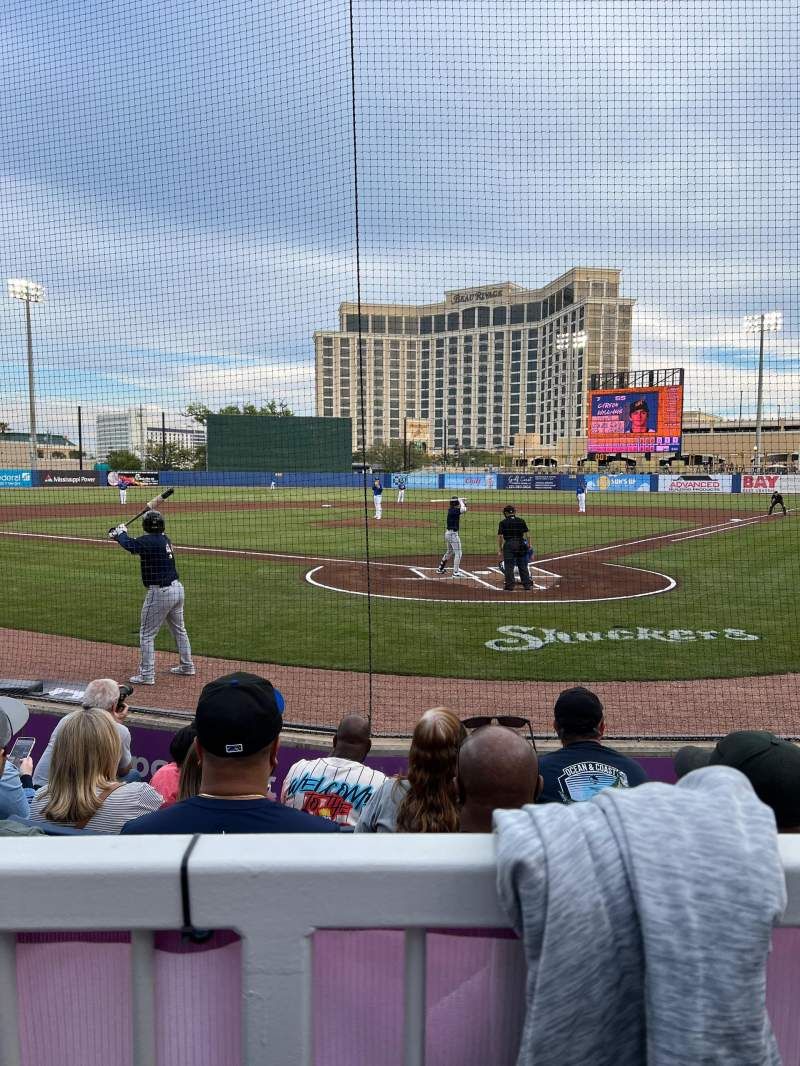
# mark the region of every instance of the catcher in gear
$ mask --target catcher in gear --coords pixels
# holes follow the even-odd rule
[[[172,544],[166,535],[163,515],[159,511],[151,510],[144,515],[142,523],[144,535],[137,538],[130,537],[125,524],[117,525],[107,535],[126,550],[140,559],[142,581],[148,591],[142,606],[140,624],[140,662],[137,674],[130,678],[131,683],[137,685],[151,685],[155,683],[155,638],[165,621],[176,641],[180,662],[169,672],[181,675],[195,675],[190,644],[184,621],[184,588],[178,577]]]

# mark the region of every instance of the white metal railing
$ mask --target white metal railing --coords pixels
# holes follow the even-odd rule
[[[425,1053],[425,930],[440,928],[506,928],[509,922],[497,903],[493,838],[489,836],[358,835],[345,837],[277,836],[202,836],[188,861],[192,919],[196,928],[235,929],[242,938],[242,1062],[246,1066],[268,1062],[313,1065],[311,933],[316,929],[405,929],[405,1066],[423,1066]],[[0,1060],[4,1066],[18,1066],[15,932],[22,931],[132,930],[132,997],[135,1066],[155,1066],[152,930],[181,929],[180,866],[191,839],[187,837],[0,839]],[[790,894],[784,925],[800,927],[800,836],[782,836],[779,842]]]

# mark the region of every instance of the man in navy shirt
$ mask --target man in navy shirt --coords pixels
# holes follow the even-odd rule
[[[155,638],[165,621],[175,638],[180,661],[178,666],[171,668],[171,674],[195,675],[190,644],[184,621],[184,588],[178,578],[172,545],[165,533],[165,522],[160,512],[151,509],[144,516],[142,523],[145,535],[138,538],[131,538],[124,523],[109,531],[109,537],[130,553],[140,557],[141,579],[147,590],[141,611],[140,630],[140,662],[137,674],[130,678],[131,683],[137,685],[155,685]]]
[[[563,691],[557,699],[554,710],[554,728],[562,744],[562,750],[542,755],[539,760],[539,770],[544,780],[544,787],[537,803],[561,802],[566,804],[588,800],[605,788],[628,788],[647,782],[648,777],[638,763],[600,742],[605,728],[602,703],[594,693],[584,687],[575,687]]]
[[[281,693],[267,680],[256,675],[240,672],[224,676],[206,685],[201,692],[195,716],[196,735],[195,746],[201,769],[200,791],[198,795],[125,823],[122,834],[269,833],[312,833],[339,832],[338,826],[329,820],[284,806],[267,798],[270,778],[276,765],[284,702]]]

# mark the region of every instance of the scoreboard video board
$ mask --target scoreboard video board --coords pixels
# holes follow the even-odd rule
[[[588,451],[603,454],[680,452],[683,408],[683,384],[634,388],[612,389],[593,389],[588,392],[589,411]]]

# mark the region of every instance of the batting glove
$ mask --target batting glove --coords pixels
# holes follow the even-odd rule
[[[127,526],[124,524],[120,524],[111,530],[110,530],[108,535],[110,539],[116,540],[121,533],[127,533]]]

